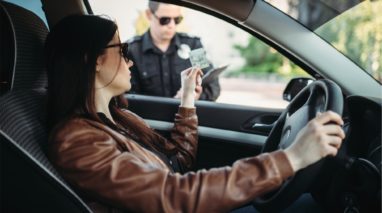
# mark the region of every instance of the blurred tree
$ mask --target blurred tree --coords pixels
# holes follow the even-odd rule
[[[382,82],[382,5],[382,1],[366,1],[346,12],[314,31],[318,34],[368,72],[376,79]]]
[[[278,67],[282,66],[282,58],[278,54],[274,54],[270,47],[266,45],[257,39],[252,36],[249,40],[248,45],[243,46],[239,45],[234,45],[234,48],[239,51],[241,56],[244,57],[246,63],[244,67],[243,67],[241,71],[246,72],[253,72],[272,73],[276,72]]]
[[[303,76],[307,76],[306,72],[304,71],[288,59],[269,46],[258,39],[254,37],[250,37],[247,45],[243,45],[235,44],[234,47],[244,59],[246,64],[238,70],[233,71],[230,75],[235,75],[240,73],[253,74],[263,74],[261,75],[271,74],[276,75],[281,77],[286,76],[284,77]]]
[[[141,35],[146,32],[150,25],[150,24],[146,16],[144,9],[143,11],[139,11],[138,16],[135,21],[136,36],[137,35]]]

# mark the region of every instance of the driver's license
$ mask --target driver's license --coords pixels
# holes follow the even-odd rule
[[[199,67],[201,69],[205,68],[209,66],[209,61],[207,59],[206,55],[206,51],[202,48],[197,48],[199,49],[192,50],[190,53],[190,61],[193,67]]]

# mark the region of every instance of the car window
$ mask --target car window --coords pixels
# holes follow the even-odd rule
[[[382,83],[382,12],[382,0],[366,1],[359,0],[345,1],[328,1],[306,0],[267,0],[265,1],[277,8],[308,28],[325,40],[359,66],[376,80]]]
[[[288,59],[260,40],[241,29],[213,16],[189,9],[183,8],[184,21],[178,27],[178,31],[187,33],[187,34],[200,37],[207,54],[208,59],[217,67],[229,64],[228,68],[221,74],[219,80],[221,88],[221,92],[216,102],[257,107],[278,108],[285,108],[288,104],[282,98],[283,91],[290,79],[298,77],[310,77],[307,73]],[[146,18],[145,11],[149,1],[135,0],[124,1],[120,0],[107,1],[99,0],[89,0],[90,5],[94,14],[109,16],[118,23],[121,40],[125,41],[137,35],[140,35],[148,29],[149,24]]]
[[[3,0],[20,6],[26,9],[31,11],[41,18],[44,22],[46,26],[48,26],[45,14],[42,9],[42,5],[41,0],[27,0],[29,1],[21,0]]]

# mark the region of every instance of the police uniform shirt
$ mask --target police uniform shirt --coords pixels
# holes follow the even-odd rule
[[[194,49],[203,47],[198,37],[192,37],[182,33],[176,33],[165,53],[163,52],[153,44],[149,30],[141,36],[137,36],[128,41],[129,45],[129,57],[134,61],[134,66],[130,69],[132,73],[132,80],[131,78],[132,87],[130,92],[133,93],[157,96],[174,97],[179,89],[181,88],[181,81],[180,72],[192,66],[189,60],[189,52]],[[216,100],[220,93],[220,85],[219,85],[218,79],[208,84],[203,86],[203,91],[200,97],[201,100]],[[212,68],[212,64],[210,67],[203,69],[203,73]]]

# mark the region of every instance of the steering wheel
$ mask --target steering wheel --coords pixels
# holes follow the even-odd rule
[[[330,110],[342,115],[344,101],[340,87],[330,80],[317,80],[305,87],[290,103],[280,116],[267,139],[262,151],[262,153],[267,152],[271,152],[280,149],[285,149],[291,145],[295,139],[297,134],[309,121],[315,117],[317,112],[322,112]],[[323,167],[325,158],[299,171],[292,177],[288,178],[278,189],[257,198],[252,202],[256,209],[266,212],[277,212],[285,208],[295,201],[302,194],[307,191]]]

